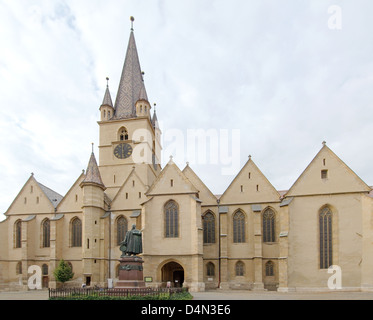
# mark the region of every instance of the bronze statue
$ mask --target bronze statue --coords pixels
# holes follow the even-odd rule
[[[137,230],[135,225],[133,224],[131,230],[126,232],[125,238],[120,244],[120,249],[122,253],[121,257],[135,255],[142,253],[142,234],[140,230]]]

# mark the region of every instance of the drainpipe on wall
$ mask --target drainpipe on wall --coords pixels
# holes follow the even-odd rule
[[[109,212],[109,245],[108,262],[108,278],[111,279],[111,240],[112,242],[111,235],[111,230],[112,218],[112,214],[110,210],[111,208],[109,204],[108,208]]]
[[[221,228],[220,213],[220,209],[219,205],[220,203],[220,199],[217,199],[218,217],[218,230],[219,234],[218,251],[218,267],[219,271],[218,276],[218,288],[220,288],[221,278]]]

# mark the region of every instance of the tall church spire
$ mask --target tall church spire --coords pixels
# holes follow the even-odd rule
[[[135,105],[139,98],[149,101],[148,100],[143,80],[143,74],[142,74],[134,36],[133,27],[132,27],[128,44],[127,51],[123,68],[114,108],[115,110],[114,119],[124,119],[136,117],[136,109]],[[132,23],[134,19],[131,16]]]

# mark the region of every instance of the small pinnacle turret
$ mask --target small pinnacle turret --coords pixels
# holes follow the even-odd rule
[[[87,167],[85,179],[82,181],[81,186],[83,186],[89,184],[94,184],[102,188],[102,189],[106,189],[102,181],[101,177],[97,163],[93,150]]]
[[[101,105],[104,106],[109,106],[113,108],[113,105],[111,95],[109,90],[109,86],[108,83],[109,79],[107,76],[106,81],[107,79],[107,85],[103,101]]]

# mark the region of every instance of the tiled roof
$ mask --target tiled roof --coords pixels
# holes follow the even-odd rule
[[[140,98],[147,101],[148,99],[145,88],[137,51],[133,30],[131,31],[124,64],[114,107],[115,111],[114,115],[114,119],[123,119],[136,117],[136,113],[135,104]]]
[[[39,186],[55,208],[57,207],[57,206],[63,198],[64,197],[51,189],[38,182],[37,182]]]
[[[82,184],[87,183],[93,183],[98,185],[104,187],[104,185],[102,181],[98,166],[93,152],[92,152],[88,165],[86,172],[86,176],[84,180],[83,179]]]
[[[158,121],[156,114],[156,112],[154,109],[153,117],[152,118],[152,122],[151,120],[153,127],[154,128],[159,128]]]
[[[107,86],[104,97],[102,104],[103,105],[105,105],[113,107],[113,105],[109,89],[109,87]]]

